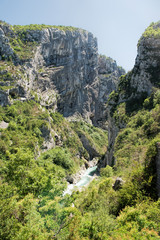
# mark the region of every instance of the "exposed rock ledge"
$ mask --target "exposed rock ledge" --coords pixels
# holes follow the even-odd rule
[[[57,108],[65,117],[69,117],[78,114],[82,116],[85,120],[91,121],[96,125],[104,126],[107,117],[106,110],[106,102],[110,93],[116,88],[119,76],[125,73],[123,69],[117,66],[116,62],[110,58],[98,55],[97,39],[91,33],[84,30],[78,29],[70,31],[64,31],[57,28],[47,28],[40,30],[26,30],[26,37],[25,41],[34,42],[38,42],[31,58],[21,62],[19,58],[14,52],[10,44],[10,40],[11,36],[18,37],[10,25],[5,25],[1,22],[0,27],[0,59],[2,59],[2,54],[6,58],[13,58],[16,65],[23,74],[19,75],[15,80],[12,87],[13,81],[7,83],[9,88],[7,91],[0,91],[0,104],[3,106],[13,102],[9,98],[17,99],[35,99],[40,102],[41,105],[51,109],[54,112]]]

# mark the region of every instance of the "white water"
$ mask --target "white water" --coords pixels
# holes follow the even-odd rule
[[[75,184],[69,184],[67,188],[63,193],[63,196],[67,194],[71,194],[73,190],[77,189],[75,188],[79,189],[84,186],[88,184],[92,179],[93,181],[95,170],[96,172],[97,166],[93,166],[95,167],[88,168],[85,172],[81,179]]]

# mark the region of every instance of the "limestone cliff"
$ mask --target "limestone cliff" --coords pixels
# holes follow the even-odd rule
[[[160,22],[153,24],[149,26],[143,34],[138,43],[137,56],[136,58],[134,67],[131,72],[128,73],[125,78],[122,78],[119,85],[120,99],[120,101],[122,101],[135,98],[137,99],[142,97],[142,95],[147,96],[151,94],[153,87],[159,87],[160,85]]]
[[[116,87],[119,76],[125,73],[123,69],[117,66],[116,62],[111,59],[98,55],[97,40],[92,34],[82,29],[55,27],[41,25],[19,26],[11,26],[5,23],[1,22],[0,27],[0,57],[2,66],[0,72],[4,79],[0,83],[1,87],[0,94],[0,104],[5,105],[13,102],[14,99],[19,99],[23,101],[32,98],[40,102],[40,104],[55,111],[56,109],[66,117],[80,115],[88,121],[92,121],[95,125],[99,125],[103,126],[106,119],[106,102],[109,95]]]
[[[98,73],[99,83],[99,87],[98,100],[97,98],[98,105],[97,110],[96,119],[95,119],[98,126],[104,126],[104,123],[108,117],[107,114],[107,109],[106,104],[108,100],[109,96],[111,92],[117,89],[119,78],[121,75],[125,74],[125,70],[121,67],[117,66],[117,65],[116,61],[109,57],[108,57],[101,55],[98,58]]]
[[[125,123],[119,119],[119,123],[116,123],[113,114],[117,109],[120,103],[126,102],[126,112],[130,113],[136,110],[141,107],[144,100],[148,95],[149,97],[154,89],[160,86],[160,22],[150,25],[146,30],[140,39],[138,45],[138,52],[133,69],[124,76],[121,77],[118,86],[118,91],[114,92],[110,97],[110,100],[108,104],[108,108],[109,130],[109,147],[104,160],[103,165],[109,164],[110,165],[114,164],[116,160],[114,158],[114,147],[115,139],[118,133],[121,129],[125,127]]]
[[[138,52],[133,71],[133,75],[131,81],[131,85],[132,85],[137,88],[137,92],[145,92],[145,91],[149,94],[151,93],[153,85],[155,87],[159,87],[160,85],[160,24],[159,22],[155,24],[151,24],[146,30],[139,41],[138,46]]]

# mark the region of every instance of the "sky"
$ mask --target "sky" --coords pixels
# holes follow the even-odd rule
[[[99,53],[112,58],[116,61],[118,65],[123,67],[127,72],[133,68],[137,52],[137,45],[138,41],[145,29],[149,26],[151,22],[156,22],[160,20],[160,0],[0,0],[0,19],[12,25],[44,24],[51,25],[61,25],[78,27],[90,31],[98,40],[98,45]]]

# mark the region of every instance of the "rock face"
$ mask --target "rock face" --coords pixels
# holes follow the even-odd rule
[[[125,182],[121,179],[123,178],[117,177],[114,184],[113,185],[113,189],[116,191],[122,188],[122,186],[124,183]]]
[[[151,93],[152,87],[152,86],[159,87],[160,85],[160,36],[155,36],[146,31],[142,36],[139,42],[138,49],[138,54],[136,59],[132,77],[131,81],[132,82],[130,83],[136,87],[138,92],[142,92],[146,91],[149,95]],[[152,27],[155,32],[159,30],[160,28],[160,23],[156,23]]]
[[[14,55],[13,49],[11,47],[9,43],[9,40],[7,36],[5,36],[9,33],[7,32],[11,32],[11,31],[8,25],[6,24],[1,24],[0,27],[0,60],[4,59],[2,60],[4,60]]]
[[[125,71],[117,66],[115,61],[110,58],[103,57],[99,57],[97,46],[97,39],[93,37],[93,35],[83,30],[71,31],[66,31],[66,32],[55,29],[47,29],[43,31],[41,44],[35,56],[35,60],[33,60],[41,66],[39,67],[44,67],[45,71],[39,74],[36,85],[33,87],[38,93],[41,88],[45,90],[41,92],[42,98],[46,98],[43,93],[46,90],[47,96],[51,96],[51,100],[55,94],[58,98],[57,103],[57,108],[66,118],[77,114],[80,115],[87,120],[92,120],[95,125],[102,121],[102,122],[106,121],[106,117],[104,114],[105,104],[109,95],[116,87],[119,76],[125,72]],[[56,102],[55,97],[53,102]],[[53,104],[51,101],[51,107]]]
[[[143,34],[139,41],[138,45],[137,56],[135,62],[134,68],[131,72],[127,74],[126,79],[125,79],[127,84],[124,86],[126,87],[125,91],[128,91],[127,97],[131,99],[135,98],[139,98],[143,95],[149,96],[151,94],[153,86],[154,87],[160,87],[160,32],[160,23],[155,23],[157,24],[151,24],[146,30]],[[120,101],[126,101],[125,97],[121,92],[120,95]],[[131,90],[128,89],[130,88]]]
[[[116,137],[120,129],[126,127],[122,123],[121,126],[117,126],[112,116],[111,112],[113,106],[119,106],[117,105],[123,102],[126,102],[126,106],[129,106],[128,111],[129,111],[133,108],[134,111],[134,103],[138,104],[140,105],[146,97],[150,95],[154,87],[160,87],[160,36],[159,32],[160,28],[160,23],[157,23],[150,26],[144,33],[139,41],[138,48],[138,52],[133,70],[129,72],[123,77],[119,81],[117,94],[115,99],[111,99],[109,103],[109,107],[107,108],[108,112],[108,133],[109,137],[108,150],[106,154],[105,158],[103,162],[103,166],[107,165],[107,164],[111,165],[115,165],[114,152],[114,145]]]
[[[96,147],[92,145],[91,144],[89,140],[88,140],[84,134],[80,134],[79,136],[84,148],[86,149],[88,153],[91,160],[96,157],[99,157],[100,156],[98,152],[96,151]]]
[[[0,56],[5,55],[5,58],[12,57],[14,63],[19,71],[23,73],[16,80],[13,86],[11,88],[11,82],[9,82],[7,91],[0,92],[1,101],[1,105],[6,105],[12,102],[9,98],[9,96],[23,100],[33,98],[41,103],[41,105],[53,110],[58,109],[66,118],[74,115],[80,115],[87,120],[92,122],[96,125],[103,125],[106,120],[106,107],[105,105],[109,95],[116,87],[119,76],[125,73],[123,69],[118,67],[115,61],[110,58],[98,55],[97,40],[91,33],[80,29],[66,30],[62,30],[55,28],[48,27],[40,30],[27,30],[22,34],[13,31],[9,25],[0,24]],[[35,43],[36,41],[36,46],[33,52],[33,56],[28,59],[22,61],[11,47],[10,42],[11,41],[10,36],[14,36],[16,38],[21,35],[25,35],[21,40],[26,42]]]
[[[98,126],[102,126],[103,128],[105,120],[108,118],[108,117],[106,104],[110,94],[112,91],[117,89],[117,87],[119,79],[120,76],[125,74],[125,70],[121,67],[117,66],[117,65],[116,61],[109,57],[103,56],[100,55],[98,58],[98,68],[99,86],[99,92],[97,101],[98,103],[96,119],[96,122]]]
[[[10,104],[8,91],[4,91],[0,90],[0,104],[1,106],[5,106],[9,104]]]
[[[50,67],[51,71],[50,70],[49,81],[51,83],[58,93],[59,97],[57,105],[58,105],[58,109],[65,117],[72,116],[75,112],[80,114],[87,119],[90,119],[91,115],[95,113],[95,101],[92,100],[97,98],[98,79],[97,74],[97,42],[91,33],[86,32],[81,30],[73,32],[69,31],[66,32],[54,29],[48,29],[44,31],[44,36],[45,42],[42,42],[40,52],[40,56],[42,56],[46,67]]]
[[[103,161],[100,162],[100,167],[105,167],[107,165],[111,166],[115,165],[115,161],[116,161],[114,157],[114,146],[115,140],[117,136],[120,129],[117,126],[112,118],[108,112],[108,148],[104,158]]]
[[[7,128],[9,124],[7,122],[3,121],[1,121],[0,124],[0,128],[5,129]]]

